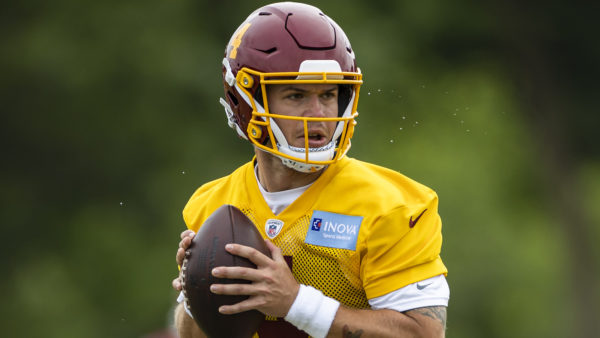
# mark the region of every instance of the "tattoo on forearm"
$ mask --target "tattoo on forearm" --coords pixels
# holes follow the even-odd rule
[[[436,320],[440,322],[444,328],[445,330],[446,326],[446,320],[447,316],[446,307],[442,306],[435,306],[431,307],[426,307],[415,309],[416,310],[411,310],[411,312],[416,312]]]
[[[350,327],[349,329],[348,325],[344,325],[343,330],[343,337],[346,338],[358,338],[362,336],[363,330],[360,330],[360,329],[355,332],[350,331]]]

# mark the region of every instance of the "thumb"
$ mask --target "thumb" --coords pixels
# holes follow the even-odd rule
[[[265,242],[268,248],[271,253],[271,258],[275,261],[284,261],[284,257],[283,257],[281,249],[269,240],[265,238]]]

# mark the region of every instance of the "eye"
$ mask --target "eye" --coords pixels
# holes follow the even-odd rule
[[[299,92],[293,92],[295,93],[291,93],[286,96],[287,99],[296,100],[300,100],[304,98],[304,94]]]
[[[332,99],[337,98],[337,91],[333,90],[331,91],[326,92],[322,94],[321,93],[321,97],[325,99]]]

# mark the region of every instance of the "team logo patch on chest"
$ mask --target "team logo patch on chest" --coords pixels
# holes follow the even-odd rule
[[[276,219],[268,219],[265,224],[265,232],[269,238],[273,239],[274,238],[278,235],[282,228],[284,224],[284,222],[280,220]]]
[[[344,249],[355,250],[359,231],[363,217],[361,216],[352,216],[315,210],[311,218],[309,228],[305,239],[305,243],[310,244],[327,247]]]

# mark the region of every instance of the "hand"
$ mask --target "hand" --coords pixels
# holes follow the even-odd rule
[[[180,234],[181,239],[176,255],[176,259],[178,266],[182,266],[186,251],[189,247],[195,234],[192,230],[185,230]],[[172,281],[172,285],[175,290],[181,291],[183,286],[181,280],[181,272],[179,276]]]
[[[232,314],[255,309],[266,315],[278,317],[285,317],[292,305],[299,291],[299,284],[295,279],[286,262],[280,249],[266,239],[266,243],[271,253],[272,259],[266,256],[254,248],[237,244],[227,244],[226,249],[229,253],[246,258],[253,262],[257,267],[256,269],[240,267],[218,267],[212,270],[213,276],[220,278],[241,279],[250,280],[252,284],[211,284],[211,291],[216,294],[233,295],[249,295],[249,298],[236,304],[220,307],[219,311],[224,314]]]

